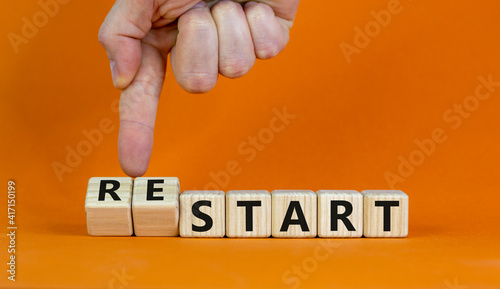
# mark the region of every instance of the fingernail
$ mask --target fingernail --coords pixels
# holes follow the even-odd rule
[[[113,83],[115,87],[119,87],[118,86],[120,82],[120,75],[119,75],[117,67],[115,61],[110,61],[110,66],[112,75]]]
[[[203,1],[198,2],[195,6],[191,7],[193,8],[202,8],[207,6],[207,4]]]

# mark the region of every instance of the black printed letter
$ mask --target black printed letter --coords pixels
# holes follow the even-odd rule
[[[120,185],[119,181],[115,180],[101,180],[100,185],[99,192],[98,201],[104,201],[105,199],[105,194],[107,193],[112,197],[114,201],[122,201],[116,193],[116,189],[117,191],[120,187]],[[106,188],[108,184],[112,184],[112,188],[108,189]]]
[[[154,196],[154,192],[161,192],[164,190],[161,188],[155,188],[154,185],[157,184],[163,184],[165,180],[161,179],[159,180],[148,180],[147,183],[147,193],[146,200],[162,200],[165,198],[162,196]]]
[[[261,201],[237,201],[237,206],[243,206],[245,207],[246,229],[247,232],[252,232],[253,230],[253,207],[256,206],[261,206]]]
[[[281,227],[280,231],[283,232],[289,231],[288,230],[289,225],[300,225],[303,232],[308,232],[309,230],[305,217],[301,208],[300,203],[299,201],[291,201],[286,213],[286,215]],[[293,211],[296,210],[297,215],[297,219],[292,219]]]
[[[213,222],[212,218],[208,215],[200,211],[199,208],[202,206],[206,206],[211,207],[211,201],[207,200],[196,201],[192,206],[192,211],[193,215],[205,221],[205,225],[203,226],[197,226],[193,224],[192,225],[192,230],[196,232],[205,232],[211,229],[213,224]]]
[[[348,216],[352,214],[353,208],[351,203],[347,201],[343,200],[332,200],[331,203],[331,231],[338,231],[338,220],[341,220],[349,231],[356,231],[356,230],[348,218]],[[339,206],[343,206],[345,208],[345,212],[342,214],[338,214],[338,208]]]
[[[375,201],[375,206],[382,206],[384,210],[384,231],[391,231],[391,207],[394,206],[399,206],[399,201]]]

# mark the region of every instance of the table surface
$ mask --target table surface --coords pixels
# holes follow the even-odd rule
[[[500,82],[500,8],[497,1],[463,2],[451,1],[400,1],[401,9],[379,33],[371,32],[369,43],[347,56],[342,50],[342,44],[355,45],[357,31],[373,24],[375,14],[394,1],[302,1],[287,49],[274,60],[258,61],[249,75],[233,81],[220,76],[217,86],[206,95],[190,95],[177,86],[169,65],[156,120],[155,146],[147,176],[175,176],[180,178],[181,191],[216,187],[224,191],[244,189],[354,189],[401,189],[410,196],[409,236],[402,239],[197,239],[150,237],[89,237],[86,232],[84,204],[87,181],[92,176],[122,176],[117,153],[118,120],[117,103],[119,92],[112,86],[106,54],[97,41],[98,28],[114,1],[73,1],[59,5],[59,10],[18,46],[12,44],[8,35],[23,35],[23,17],[31,21],[42,9],[37,0],[10,1],[0,10],[2,43],[0,47],[0,78],[1,178],[6,190],[8,179],[16,180],[16,231],[17,282],[8,281],[6,271],[0,280],[1,288],[344,288],[500,288],[499,171],[500,92],[496,82]],[[85,152],[86,132],[99,130],[102,122],[110,124],[109,130]],[[268,135],[271,121],[285,111],[292,115],[280,130]],[[0,261],[8,262],[8,235],[0,234]],[[7,233],[7,193],[0,201],[1,223]],[[74,160],[67,154],[73,150],[83,152]],[[239,169],[235,174],[226,173],[235,163]],[[422,150],[422,141],[431,139],[429,146]],[[54,166],[65,166],[66,172],[56,171]],[[260,143],[252,147],[252,137]]]

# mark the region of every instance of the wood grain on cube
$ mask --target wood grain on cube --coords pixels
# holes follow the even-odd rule
[[[180,196],[180,205],[181,209],[180,214],[180,237],[224,237],[225,233],[225,193],[222,191],[184,191]]]
[[[178,177],[139,177],[135,179],[134,184],[132,207],[134,230],[136,236],[177,236],[179,231],[179,197],[180,189]]]
[[[230,191],[226,193],[226,233],[227,237],[269,237],[271,234],[271,195],[268,191],[262,190],[241,190],[237,191]]]
[[[85,206],[88,234],[95,236],[131,236],[133,233],[133,229],[131,208],[133,180],[129,177],[94,177],[89,180],[88,185]]]
[[[315,237],[317,230],[317,195],[313,191],[305,190],[276,190],[272,192],[272,236],[279,238],[298,238]]]
[[[363,195],[357,191],[351,190],[317,190],[318,202],[318,237],[361,237],[363,233]]]
[[[363,194],[364,204],[364,237],[406,237],[408,233],[408,222],[409,200],[408,195],[401,191],[397,190],[367,190],[360,192]]]

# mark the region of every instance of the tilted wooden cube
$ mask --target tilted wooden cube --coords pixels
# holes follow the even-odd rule
[[[180,196],[180,204],[181,208],[180,215],[180,237],[224,237],[225,233],[225,193],[222,191],[184,191]]]
[[[401,191],[397,190],[367,190],[360,192],[363,194],[364,204],[364,237],[406,237],[408,233],[408,223],[409,201],[408,195]]]
[[[315,237],[317,230],[317,195],[313,191],[307,190],[276,190],[272,192],[272,236],[279,238],[298,238]]]
[[[269,237],[271,234],[271,195],[268,191],[262,190],[241,190],[237,191],[228,191],[226,194],[226,233],[227,237]]]
[[[179,232],[179,197],[180,189],[178,177],[139,177],[134,180],[134,185],[132,205],[132,211],[134,227],[135,236],[177,236]]]
[[[85,204],[85,208],[87,223],[88,234],[95,236],[131,236],[133,233],[132,214],[131,210],[132,192],[133,180],[129,177],[92,177],[88,183],[87,192]]]
[[[357,191],[351,190],[317,190],[318,202],[318,237],[361,237],[363,234],[363,195]]]

